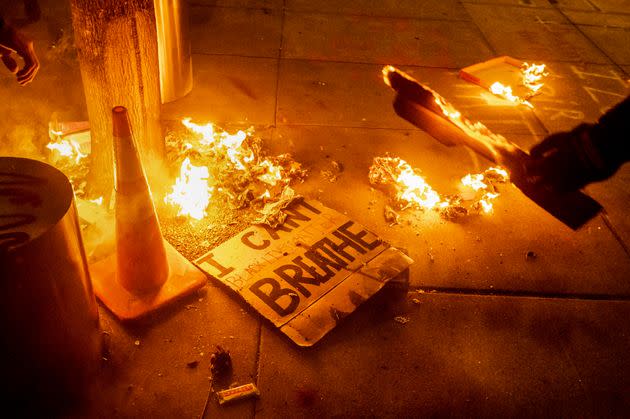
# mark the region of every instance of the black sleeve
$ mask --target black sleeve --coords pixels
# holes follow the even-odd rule
[[[610,169],[614,171],[623,163],[630,160],[630,96],[629,96],[607,112],[600,118],[598,122],[591,127],[589,134],[592,143],[597,149],[605,165]]]

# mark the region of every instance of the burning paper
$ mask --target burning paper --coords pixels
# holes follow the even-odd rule
[[[392,191],[393,204],[399,209],[414,208],[423,210],[432,209],[437,210],[444,219],[452,219],[467,215],[471,212],[491,213],[493,209],[493,201],[500,195],[496,190],[495,183],[504,183],[509,180],[507,172],[503,168],[497,167],[491,167],[482,173],[465,175],[460,182],[460,194],[441,196],[429,185],[418,169],[413,168],[403,159],[391,157],[376,157],[369,171],[369,180],[372,185],[383,187]],[[464,205],[464,200],[473,202],[468,208]]]
[[[77,198],[84,198],[85,194],[86,180],[89,169],[90,159],[90,132],[86,129],[89,129],[85,122],[61,123],[54,121],[49,123],[49,143],[45,146],[50,152],[49,161],[69,178]]]
[[[217,248],[195,261],[199,267],[239,294],[246,301],[296,343],[301,346],[311,346],[336,326],[338,322],[384,286],[389,281],[408,268],[413,261],[408,257],[347,217],[314,201],[299,200],[284,209],[288,216],[283,225],[273,228],[265,224],[249,227]]]
[[[258,219],[254,220],[254,224],[264,224],[274,228],[276,228],[285,222],[287,215],[283,210],[297,200],[302,198],[290,187],[286,187],[276,202],[269,202],[259,211],[262,215]]]
[[[529,181],[527,173],[528,162],[531,158],[524,150],[500,135],[492,133],[489,129],[479,122],[474,122],[465,117],[441,96],[409,75],[391,66],[385,66],[382,71],[385,83],[397,91],[393,106],[398,115],[420,128],[445,145],[464,145],[495,164],[505,167],[510,174],[513,184],[540,206],[571,228],[577,229],[601,210],[601,205],[586,195],[580,192],[561,194],[555,194],[543,188],[536,187]],[[488,208],[487,202],[494,196],[489,194],[480,206]]]
[[[281,210],[289,195],[293,198],[294,192],[290,185],[294,182],[303,180],[306,174],[299,163],[295,162],[289,154],[274,156],[265,156],[262,150],[262,140],[255,136],[252,128],[232,134],[218,128],[211,123],[197,124],[185,118],[181,123],[189,130],[186,134],[177,136],[174,132],[167,136],[167,151],[170,162],[180,166],[180,175],[165,201],[178,209],[178,214],[199,220],[205,216],[205,211],[213,196],[224,195],[235,208],[252,207],[261,214],[260,221],[275,225],[281,222],[282,217]]]

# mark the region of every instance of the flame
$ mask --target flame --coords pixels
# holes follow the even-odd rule
[[[492,201],[500,195],[498,193],[486,192],[482,197],[477,203],[482,209],[485,213],[491,213],[493,210],[493,206]]]
[[[182,124],[190,130],[195,133],[201,135],[201,143],[204,145],[208,145],[214,142],[214,127],[212,123],[208,123],[204,125],[199,125],[191,122],[191,118],[182,118]],[[191,147],[193,146],[190,143],[187,144]]]
[[[398,164],[397,168],[399,171],[396,181],[398,188],[398,194],[397,199],[404,201],[422,208],[431,209],[441,203],[441,199],[438,193],[434,191],[422,176],[418,175],[408,163],[401,159]]]
[[[228,158],[237,170],[245,171],[248,163],[252,162],[255,156],[251,150],[246,150],[242,146],[248,135],[245,131],[239,130],[234,134],[230,134],[224,131],[220,132],[216,131],[212,123],[201,125],[191,122],[191,118],[184,118],[181,123],[200,137],[198,143],[200,151],[209,148],[224,153]],[[196,147],[192,144],[189,143],[185,146],[193,150]]]
[[[88,200],[88,201],[100,206],[101,205],[103,204],[103,196],[101,196],[95,199]]]
[[[511,102],[519,104],[523,104],[533,109],[533,105],[528,101],[517,96],[513,94],[511,86],[506,86],[501,83],[497,81],[490,86],[490,91],[494,94],[503,98]]]
[[[485,125],[478,121],[473,122],[463,116],[460,112],[456,110],[454,106],[436,92],[424,87],[434,95],[434,100],[441,110],[444,115],[454,124],[468,135],[479,140],[483,143],[487,143],[493,145],[487,151],[492,154],[496,154],[495,147],[502,149],[511,149],[513,147],[504,137],[489,130]]]
[[[385,65],[382,69],[383,80],[387,86],[392,87],[392,86],[389,79],[389,73],[397,72],[398,71],[394,66],[390,65]]]
[[[189,158],[185,158],[180,169],[180,174],[172,188],[172,192],[164,198],[165,202],[179,207],[178,215],[189,216],[199,221],[207,215],[206,210],[209,204],[213,189],[208,183],[209,173],[208,168],[204,166],[195,166],[191,163]]]
[[[79,164],[79,163],[83,158],[87,157],[87,154],[83,154],[78,143],[72,140],[61,140],[56,142],[50,141],[46,146],[46,148],[56,151],[60,156],[65,157],[69,159],[73,159],[75,164]]]
[[[523,85],[530,90],[532,95],[538,92],[545,84],[540,81],[548,75],[545,64],[530,64],[525,61],[522,65],[521,69],[523,80]]]
[[[497,166],[495,167],[491,167],[485,170],[484,175],[489,178],[493,178],[501,182],[502,183],[507,182],[509,179],[509,175],[506,169],[505,169],[501,167]]]
[[[485,179],[483,174],[468,174],[462,178],[461,181],[462,184],[471,188],[475,191],[482,189],[487,189],[488,185],[482,181]]]
[[[282,178],[282,167],[275,165],[271,162],[267,160],[260,163],[261,167],[265,168],[265,173],[258,176],[258,179],[274,187]]]
[[[533,106],[528,99],[537,94],[544,85],[542,79],[548,75],[545,64],[530,64],[524,61],[521,67],[522,84],[528,91],[528,92],[524,99],[514,94],[511,86],[507,86],[497,81],[492,84],[489,89],[492,93],[513,103],[525,105],[533,109]]]
[[[461,206],[464,199],[461,195],[441,196],[427,183],[426,179],[419,174],[419,170],[414,168],[402,159],[389,157],[375,157],[374,164],[370,167],[369,178],[371,183],[377,185],[390,185],[394,187],[395,193],[395,203],[402,208],[413,207],[421,209],[435,209],[446,215],[452,209],[458,209],[463,215],[469,211]],[[495,188],[493,183],[505,183],[509,178],[506,170],[501,167],[490,167],[482,173],[468,174],[460,179],[461,185],[468,187],[476,192],[475,196],[481,196],[472,204],[471,208],[487,214],[493,212],[493,202],[499,195]]]

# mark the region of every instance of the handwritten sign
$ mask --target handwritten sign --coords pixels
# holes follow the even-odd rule
[[[408,268],[413,261],[399,250],[392,247],[364,228],[347,217],[314,201],[298,201],[285,210],[288,216],[284,224],[275,229],[264,225],[252,226],[195,261],[200,268],[235,291],[253,307],[300,346],[311,346],[336,326],[339,320],[352,312],[363,302],[379,290],[390,280]]]

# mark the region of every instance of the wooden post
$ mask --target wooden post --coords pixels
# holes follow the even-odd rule
[[[164,156],[164,143],[160,127],[160,95],[156,29],[153,0],[71,0],[73,25],[91,130],[92,150],[92,165],[90,169],[89,186],[91,193],[109,197],[113,182],[112,108],[119,105],[127,108],[133,132],[144,166],[150,175],[160,165]]]

